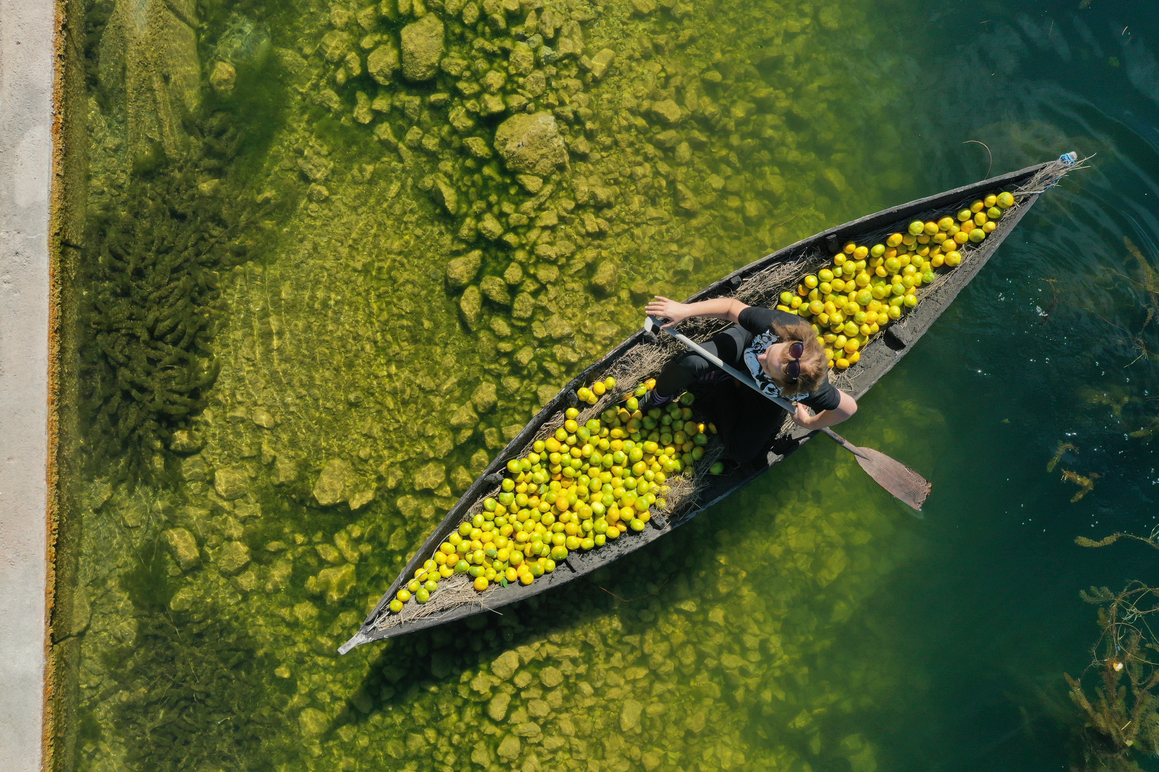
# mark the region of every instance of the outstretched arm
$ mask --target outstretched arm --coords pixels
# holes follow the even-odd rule
[[[733,298],[718,298],[686,304],[657,295],[645,308],[647,314],[657,317],[668,318],[670,321],[662,325],[662,329],[667,329],[690,317],[701,316],[728,320],[733,323],[738,323],[740,313],[749,306]]]
[[[839,390],[840,396],[840,402],[838,406],[832,409],[824,410],[814,416],[810,409],[802,403],[797,403],[794,419],[796,423],[811,430],[815,430],[835,425],[846,420],[857,411],[857,402],[850,394]]]

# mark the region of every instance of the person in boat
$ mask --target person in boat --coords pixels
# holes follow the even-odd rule
[[[669,328],[688,318],[700,316],[728,320],[733,324],[703,344],[705,349],[740,371],[749,373],[764,393],[795,403],[794,422],[812,431],[840,423],[856,413],[857,403],[853,396],[834,387],[827,378],[828,368],[825,352],[812,326],[796,315],[773,309],[751,307],[733,298],[720,298],[685,304],[658,295],[645,306],[649,316],[669,319],[661,328]],[[742,384],[732,380],[724,372],[695,352],[687,351],[670,362],[657,377],[655,386],[642,401],[641,410],[661,407],[696,383],[721,383],[707,408],[722,438],[728,456],[741,464],[755,459],[771,435],[781,427],[784,411],[775,403]]]

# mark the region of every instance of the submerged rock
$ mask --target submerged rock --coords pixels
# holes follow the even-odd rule
[[[601,292],[608,295],[613,294],[618,287],[620,272],[616,263],[610,260],[601,262],[591,280],[592,286]]]
[[[477,326],[481,316],[482,308],[482,294],[477,286],[472,285],[466,289],[460,299],[460,312],[464,321],[469,329],[473,329]]]
[[[215,490],[220,497],[227,500],[237,499],[246,493],[248,482],[248,478],[242,470],[227,467],[216,470],[214,477]]]
[[[183,572],[200,565],[201,557],[195,537],[185,528],[173,528],[164,532],[164,537],[174,559]]]
[[[403,75],[410,81],[419,82],[429,80],[437,74],[439,61],[442,57],[444,45],[444,25],[435,14],[427,14],[417,21],[403,28],[401,32],[401,54]]]
[[[507,119],[497,128],[494,146],[511,172],[546,176],[558,167],[567,165],[569,160],[565,144],[559,133],[558,125],[553,115],[545,111],[532,114],[520,114]]]
[[[317,502],[324,506],[332,505],[346,500],[349,480],[351,471],[349,465],[341,459],[332,459],[325,464],[313,490],[313,494]]]
[[[376,82],[382,85],[388,85],[392,83],[401,66],[400,52],[397,46],[392,41],[376,48],[367,58],[367,71]]]
[[[442,484],[446,477],[446,473],[445,466],[437,462],[431,462],[416,471],[414,477],[414,487],[418,490],[435,489]]]
[[[481,250],[473,250],[467,254],[449,261],[447,265],[446,274],[448,284],[454,288],[464,287],[472,282],[480,269],[483,256]]]
[[[234,67],[246,70],[260,69],[266,62],[272,49],[269,28],[264,24],[257,24],[243,17],[234,21],[220,37],[214,51],[215,56]]]
[[[328,727],[328,720],[325,714],[321,711],[315,708],[306,708],[299,715],[299,728],[301,732],[305,737],[314,738],[319,737],[327,731]]]
[[[317,575],[316,586],[317,591],[324,595],[327,604],[334,604],[345,598],[354,587],[356,578],[355,573],[355,565],[346,564],[338,567],[324,569]]]
[[[217,93],[227,94],[232,91],[236,83],[237,72],[234,66],[227,62],[219,61],[214,64],[209,80],[211,85]]]
[[[220,548],[215,561],[220,572],[226,576],[232,576],[243,570],[250,563],[250,552],[248,546],[238,541],[228,541]]]
[[[174,432],[169,444],[170,450],[179,454],[190,454],[198,452],[203,446],[203,442],[199,437],[187,430],[179,430]]]

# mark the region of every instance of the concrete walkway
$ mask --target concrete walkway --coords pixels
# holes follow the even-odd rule
[[[51,0],[0,0],[0,771],[29,772],[41,769],[45,634],[48,377],[49,269],[48,233],[52,154],[52,116],[54,7]]]

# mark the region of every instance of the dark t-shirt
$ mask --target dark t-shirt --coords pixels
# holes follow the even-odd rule
[[[776,321],[788,326],[799,324],[802,320],[795,315],[778,310],[756,307],[748,307],[739,314],[739,324],[753,336],[742,353],[743,365],[742,370],[747,370],[764,393],[784,398],[777,386],[761,367],[756,357],[780,340],[771,327]],[[819,412],[836,408],[840,402],[840,393],[829,381],[826,374],[821,383],[807,395],[791,398]]]

